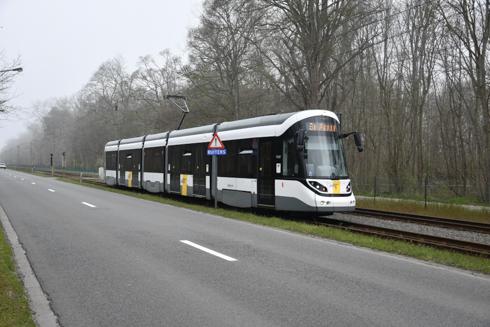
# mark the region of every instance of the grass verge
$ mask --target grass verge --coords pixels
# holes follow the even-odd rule
[[[481,210],[465,208],[459,205],[443,204],[430,204],[426,209],[423,203],[419,203],[414,201],[396,200],[376,199],[376,202],[372,199],[364,199],[356,198],[357,206],[361,208],[381,210],[391,211],[403,213],[408,213],[452,219],[473,221],[490,224],[490,208]]]
[[[12,250],[5,236],[4,231],[0,223],[0,327],[15,326],[35,326],[33,321],[26,294],[23,285],[16,272]]]
[[[103,190],[126,195],[138,198],[162,203],[229,218],[281,229],[290,231],[344,242],[359,246],[407,256],[446,265],[482,273],[490,274],[490,259],[481,257],[464,254],[403,241],[386,239],[378,237],[360,234],[332,227],[320,226],[290,220],[274,216],[257,215],[249,211],[243,211],[224,208],[215,209],[211,207],[204,205],[195,204],[147,193],[140,193],[128,190],[120,189],[93,183],[80,183],[72,179],[64,178],[59,178],[59,180]]]

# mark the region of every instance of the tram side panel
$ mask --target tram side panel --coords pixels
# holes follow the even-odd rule
[[[231,206],[246,208],[255,207],[257,202],[257,150],[254,146],[254,139],[242,139],[240,140],[230,140],[226,141],[227,155],[218,157],[218,169],[217,186],[218,192],[217,197],[218,201]]]
[[[143,181],[142,187],[147,191],[153,193],[159,193],[164,192],[164,168],[165,148],[162,146],[156,147],[144,148]]]
[[[117,150],[115,151],[107,151],[105,154],[106,158],[105,159],[105,183],[110,186],[115,186],[117,183]]]

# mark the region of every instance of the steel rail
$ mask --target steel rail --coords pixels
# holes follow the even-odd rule
[[[428,225],[438,227],[448,228],[468,231],[480,233],[490,234],[490,224],[481,223],[469,221],[436,217],[402,213],[377,210],[360,208],[357,208],[353,213],[357,215],[369,216],[384,220],[388,220]]]
[[[436,236],[416,233],[400,230],[386,228],[334,219],[333,218],[321,218],[313,222],[319,225],[340,228],[351,231],[388,238],[407,241],[414,243],[436,247],[486,257],[490,257],[490,245],[440,237]]]

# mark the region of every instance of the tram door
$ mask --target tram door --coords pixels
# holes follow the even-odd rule
[[[141,164],[141,150],[133,150],[132,153],[132,160],[130,160],[128,169],[130,172],[130,174],[128,174],[127,186],[132,187],[139,187],[140,172]]]
[[[273,141],[270,139],[263,139],[259,141],[258,169],[258,179],[257,184],[258,200],[257,198],[258,205],[274,206],[274,173],[273,166],[274,162]]]
[[[206,196],[206,170],[205,172],[208,157],[206,154],[206,144],[198,144],[194,145],[195,149],[194,167],[193,176],[193,193],[197,195]]]
[[[121,153],[122,155],[119,174],[120,175],[119,179],[119,183],[125,185],[129,187],[139,187],[139,178],[141,163],[141,152],[137,150],[128,150],[130,151],[125,151]]]

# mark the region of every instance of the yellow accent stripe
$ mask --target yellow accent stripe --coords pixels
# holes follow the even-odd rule
[[[132,187],[132,172],[128,172],[128,187]]]
[[[181,189],[181,195],[186,196],[188,195],[187,187],[188,187],[187,183],[188,177],[187,175],[181,175],[182,182]]]

